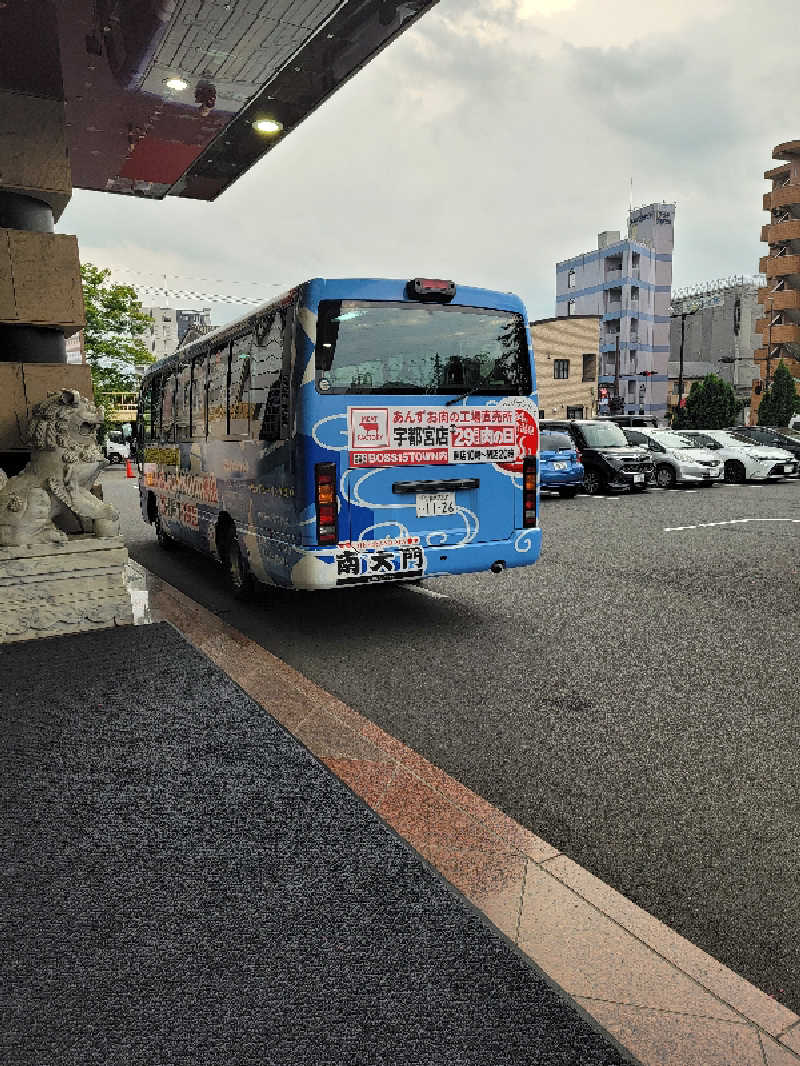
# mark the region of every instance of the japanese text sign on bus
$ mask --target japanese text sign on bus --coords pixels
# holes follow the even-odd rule
[[[348,437],[351,467],[368,467],[489,462],[510,468],[520,468],[525,455],[536,453],[537,429],[534,413],[524,407],[499,406],[424,407],[348,407]]]

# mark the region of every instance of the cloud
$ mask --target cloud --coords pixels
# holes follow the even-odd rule
[[[673,0],[667,5],[643,5],[633,0],[444,0],[376,59],[213,205],[175,200],[156,203],[77,192],[58,229],[75,233],[98,262],[122,263],[158,278],[163,273],[220,280],[214,292],[271,291],[313,275],[407,277],[429,273],[521,293],[533,318],[554,314],[554,262],[590,249],[602,229],[624,229],[632,177],[635,203],[677,201],[675,284],[757,270],[762,195],[772,145],[799,135],[796,112],[800,81],[791,35],[775,33],[776,24],[793,25],[795,0],[773,0],[768,20],[751,0],[707,0],[700,12],[693,0]],[[217,308],[218,319],[238,310]]]

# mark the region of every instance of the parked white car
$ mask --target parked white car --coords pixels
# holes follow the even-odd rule
[[[623,431],[629,443],[645,448],[649,451],[654,464],[656,485],[664,489],[687,483],[709,485],[723,477],[723,462],[714,452],[707,448],[701,447],[680,432],[640,427],[624,427]]]
[[[723,430],[680,430],[681,435],[696,442],[699,447],[707,448],[722,460],[724,467],[724,479],[729,482],[743,482],[747,480],[763,480],[780,478],[795,474],[799,465],[790,452],[770,446],[751,445]]]
[[[105,450],[106,458],[112,463],[122,463],[130,458],[130,445],[125,440],[122,433],[116,430],[108,433],[105,442]]]

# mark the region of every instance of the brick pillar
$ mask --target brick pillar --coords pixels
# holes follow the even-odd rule
[[[28,460],[18,431],[27,419],[31,406],[52,391],[67,387],[91,396],[89,367],[66,364],[65,339],[85,325],[76,237],[53,233],[54,225],[72,196],[55,5],[49,0],[0,6],[0,39],[3,48],[0,69],[0,466],[11,474]],[[39,62],[29,62],[33,42]]]

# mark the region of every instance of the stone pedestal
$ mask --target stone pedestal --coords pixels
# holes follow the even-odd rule
[[[0,547],[0,643],[32,639],[134,623],[131,602],[123,577],[127,554],[121,537],[72,536],[63,546]]]

